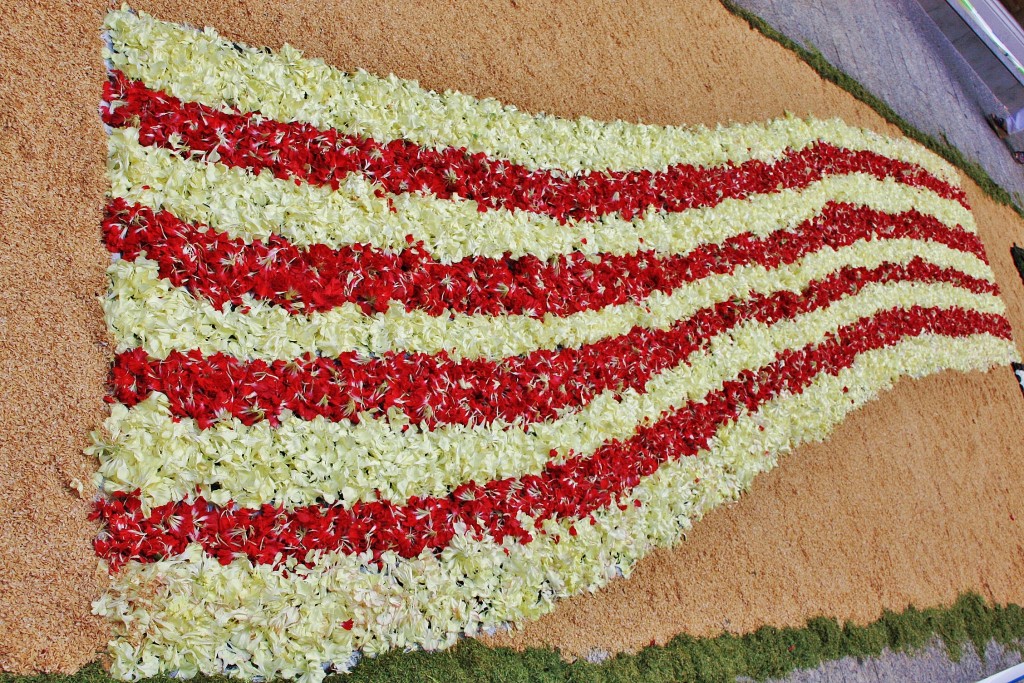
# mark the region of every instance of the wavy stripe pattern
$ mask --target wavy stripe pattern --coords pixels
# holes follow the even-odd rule
[[[497,420],[527,426],[585,406],[597,393],[614,388],[617,392],[642,389],[651,377],[678,364],[719,335],[742,322],[768,323],[816,309],[860,290],[866,284],[904,281],[946,283],[981,293],[992,293],[992,284],[915,259],[906,266],[845,269],[796,293],[783,291],[704,309],[664,330],[634,329],[626,334],[577,348],[536,352],[495,362],[483,360],[455,362],[443,355],[388,353],[379,358],[364,358],[353,352],[337,358],[302,358],[268,363],[264,361],[242,362],[232,356],[173,352],[163,360],[149,359],[141,348],[116,356],[112,373],[114,397],[130,407],[157,391],[167,395],[174,415],[193,418],[203,428],[227,414],[249,425],[264,419],[276,424],[285,410],[307,420],[322,416],[334,422],[359,422],[359,413],[383,414],[395,409],[405,413],[409,423],[430,429],[445,424],[490,424]],[[618,364],[609,368],[608,358],[618,358]]]
[[[906,139],[889,138],[846,125],[838,120],[825,121],[786,119],[764,124],[733,125],[710,130],[702,126],[690,128],[596,121],[585,117],[573,120],[526,113],[492,99],[480,99],[458,92],[437,93],[422,88],[414,81],[377,77],[363,71],[344,73],[317,60],[307,59],[288,45],[276,53],[244,46],[224,39],[208,28],[201,32],[158,21],[143,13],[116,12],[108,14],[105,24],[111,45],[104,55],[113,66],[131,78],[183,100],[199,102],[220,109],[257,112],[279,121],[302,121],[323,129],[332,128],[381,140],[406,139],[427,147],[465,147],[468,151],[488,153],[537,169],[561,169],[571,173],[610,169],[659,169],[676,164],[707,166],[757,159],[768,162],[787,149],[800,149],[819,140],[850,149],[864,149],[921,166],[947,182],[958,183],[957,170],[936,155]]]
[[[600,254],[590,258],[578,253],[549,263],[530,255],[518,259],[473,257],[451,264],[436,261],[420,248],[393,252],[362,244],[334,249],[319,244],[302,249],[277,236],[250,242],[182,221],[171,213],[116,199],[108,207],[103,229],[108,249],[131,261],[143,253],[158,263],[161,277],[211,301],[217,307],[241,304],[244,294],[273,303],[293,313],[326,311],[349,302],[358,304],[363,313],[385,312],[393,301],[437,315],[462,314],[560,316],[643,299],[655,291],[665,293],[685,283],[751,263],[772,266],[791,262],[824,246],[836,249],[864,238],[909,238],[933,241],[984,258],[984,247],[976,234],[947,226],[914,210],[895,215],[849,204],[828,203],[817,217],[790,230],[781,230],[761,238],[746,232],[716,244],[703,245],[687,253],[665,257],[649,250],[629,255]],[[615,282],[615,287],[601,286],[605,281]]]
[[[403,412],[391,411],[386,415],[358,414],[358,419],[333,423],[319,416],[309,421],[294,415],[282,416],[276,427],[266,420],[249,426],[236,418],[223,418],[203,429],[193,419],[172,417],[166,396],[159,392],[128,410],[116,408],[107,426],[112,438],[99,438],[93,452],[99,455],[108,492],[141,490],[143,510],[187,496],[199,487],[205,497],[222,505],[231,500],[250,507],[265,504],[300,506],[321,500],[350,504],[356,501],[389,500],[400,504],[414,496],[444,495],[465,482],[515,477],[540,471],[548,462],[562,462],[569,454],[590,455],[607,440],[631,438],[642,424],[649,423],[684,399],[699,399],[736,374],[769,363],[775,354],[809,344],[844,325],[893,307],[948,306],[993,313],[1003,310],[999,300],[989,295],[976,295],[948,285],[904,282],[883,285],[868,283],[855,295],[818,310],[771,324],[750,320],[711,340],[706,348],[688,357],[686,365],[661,371],[640,390],[604,390],[583,408],[529,427],[497,420],[489,425],[448,424],[428,430],[409,423]]]
[[[356,304],[346,304],[325,313],[293,315],[284,308],[245,296],[239,308],[221,310],[160,278],[157,264],[142,257],[133,262],[117,261],[109,269],[112,285],[110,295],[104,303],[108,324],[118,341],[118,352],[140,346],[152,357],[165,358],[172,352],[196,349],[207,355],[224,353],[242,358],[285,361],[308,354],[336,357],[354,351],[367,356],[389,353],[447,354],[454,359],[501,359],[542,349],[552,350],[592,344],[609,337],[625,335],[634,328],[665,329],[700,310],[731,298],[782,290],[797,291],[843,267],[877,268],[885,263],[904,266],[916,258],[942,268],[956,269],[971,278],[991,281],[991,269],[984,260],[935,242],[901,238],[886,240],[861,240],[835,251],[826,247],[789,264],[770,269],[760,265],[748,265],[682,285],[669,293],[654,292],[644,300],[558,317],[462,315],[437,316],[393,304],[387,312],[366,316]]]
[[[589,457],[573,457],[562,463],[549,465],[539,474],[516,479],[466,483],[444,498],[412,498],[404,507],[388,502],[357,503],[351,507],[314,505],[286,512],[269,508],[210,508],[205,499],[162,506],[145,516],[134,497],[118,497],[97,505],[96,515],[107,527],[107,537],[97,542],[96,551],[116,569],[128,560],[155,561],[184,551],[190,542],[199,542],[206,552],[225,563],[242,554],[255,563],[277,563],[292,557],[304,562],[311,552],[371,553],[374,561],[390,550],[405,558],[446,550],[458,530],[489,537],[501,544],[507,538],[530,544],[536,526],[551,518],[581,519],[612,503],[668,461],[695,455],[709,445],[716,432],[745,410],[752,411],[783,392],[799,393],[819,373],[834,374],[853,363],[858,355],[925,333],[959,336],[986,334],[1009,339],[1010,330],[1003,316],[944,309],[916,307],[908,310],[893,309],[844,327],[814,345],[779,354],[773,363],[753,371],[746,369],[715,392],[681,406],[650,426],[641,427],[632,439],[605,444]],[[530,519],[534,525],[522,524],[522,517]]]
[[[355,663],[354,652],[373,654],[417,644],[430,650],[452,646],[461,633],[473,635],[505,623],[537,618],[551,611],[559,599],[603,587],[616,578],[629,576],[636,562],[656,546],[676,543],[707,511],[737,498],[759,473],[774,468],[780,455],[804,443],[824,437],[848,415],[907,375],[918,377],[945,370],[981,370],[1006,361],[1006,342],[984,335],[970,338],[917,337],[888,348],[863,354],[854,365],[835,375],[823,374],[801,393],[783,396],[721,428],[708,451],[666,464],[615,505],[594,513],[592,525],[548,520],[535,540],[527,546],[510,546],[458,536],[449,552],[406,560],[390,552],[369,570],[362,557],[337,553],[317,554],[309,566],[289,562],[287,572],[239,558],[224,566],[195,543],[175,557],[153,563],[128,563],[94,609],[116,623],[122,636],[113,643],[113,675],[124,679],[161,670],[208,671],[230,662],[241,676],[267,675],[302,676],[312,671],[311,663],[330,662],[343,672]],[[647,532],[642,537],[628,531],[641,528]]]
[[[475,202],[479,211],[501,208],[548,215],[560,222],[588,220],[615,213],[627,221],[651,211],[675,212],[716,205],[722,201],[793,188],[803,188],[827,175],[862,173],[878,178],[897,177],[906,185],[927,188],[944,198],[967,202],[962,190],[913,165],[866,150],[850,151],[821,141],[797,151],[788,151],[773,163],[751,160],[707,168],[677,164],[660,171],[604,171],[568,176],[562,171],[531,170],[523,166],[459,148],[429,149],[399,138],[386,143],[357,135],[345,135],[301,123],[281,123],[261,116],[223,112],[194,102],[185,103],[114,71],[105,90],[104,122],[113,127],[137,126],[141,144],[173,149],[180,157],[216,160],[228,166],[336,189],[347,175],[359,172],[384,191],[396,194],[425,193],[443,199],[458,197]]]
[[[834,122],[785,120],[707,130],[557,119],[454,93],[431,93],[410,82],[340,72],[294,52],[257,50],[120,10],[107,16],[111,77],[100,112],[108,125],[111,192],[102,234],[113,257],[105,313],[118,347],[111,378],[111,416],[93,438],[103,498],[93,512],[104,526],[94,545],[111,570],[111,589],[95,608],[118,625],[111,647],[116,675],[129,678],[171,671],[298,677],[318,683],[328,663],[343,671],[356,653],[450,645],[458,635],[538,616],[565,597],[606,584],[653,548],[672,544],[709,508],[738,496],[755,476],[800,442],[822,439],[844,416],[904,375],[987,368],[1016,356],[998,290],[954,169],[922,148]]]
[[[533,256],[542,260],[561,255],[634,254],[647,248],[659,254],[685,253],[705,243],[719,242],[745,232],[761,237],[781,229],[790,229],[815,216],[831,201],[851,203],[894,214],[914,210],[932,216],[948,226],[977,231],[972,215],[964,206],[927,190],[910,187],[891,177],[881,181],[866,174],[831,175],[800,190],[789,189],[677,213],[653,213],[628,221],[613,216],[565,225],[537,214],[498,209],[480,213],[473,202],[440,199],[420,194],[384,195],[361,175],[349,175],[336,190],[279,179],[267,173],[257,175],[215,162],[202,163],[185,159],[168,150],[140,145],[137,128],[114,129],[108,143],[113,196],[167,211],[188,221],[204,223],[231,236],[249,241],[277,234],[300,246],[319,244],[337,247],[363,243],[383,249],[402,250],[417,244],[439,261],[450,262],[474,256],[494,258]]]

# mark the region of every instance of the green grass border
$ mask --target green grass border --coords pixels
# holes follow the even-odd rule
[[[979,186],[985,194],[998,203],[1010,206],[1024,219],[1021,197],[1015,197],[1003,187],[997,184],[980,164],[969,159],[943,136],[942,140],[921,131],[909,123],[885,102],[865,88],[861,83],[832,64],[816,49],[806,47],[789,38],[774,28],[758,15],[738,5],[732,0],[720,0],[721,4],[729,11],[744,20],[754,29],[793,52],[809,65],[821,78],[838,86],[873,109],[888,122],[898,127],[904,135],[929,149],[959,168]]]
[[[556,650],[534,648],[521,652],[506,648],[489,648],[469,638],[443,652],[390,652],[373,659],[364,659],[351,673],[328,676],[331,683],[484,683],[682,683],[728,683],[743,675],[762,682],[845,657],[866,658],[880,655],[885,651],[916,653],[935,641],[943,643],[950,659],[958,662],[967,643],[983,658],[987,644],[993,641],[1024,656],[1024,608],[1016,605],[990,606],[979,596],[968,592],[949,607],[920,610],[910,607],[902,613],[885,612],[879,620],[864,627],[824,617],[812,618],[805,627],[780,629],[766,626],[744,636],[725,634],[710,638],[695,638],[681,633],[664,646],[650,646],[635,654],[619,654],[598,665],[584,661],[564,662]],[[797,54],[825,80],[834,83],[870,107],[908,136],[961,169],[993,200],[1011,207],[1024,219],[1024,209],[975,162],[970,160],[946,140],[939,140],[915,128],[860,83],[827,61],[819,51],[808,49],[780,33],[755,14],[728,0],[720,0],[723,6],[758,31]],[[114,681],[99,664],[92,664],[71,675],[51,674],[17,675],[0,672],[0,683],[110,683]],[[199,675],[194,683],[229,683],[228,677]],[[146,679],[151,683],[170,683],[178,679],[162,676]]]
[[[555,649],[531,649],[521,652],[506,648],[489,648],[472,639],[465,639],[453,648],[442,652],[392,652],[361,662],[351,673],[328,676],[330,683],[533,683],[727,683],[742,675],[761,681],[845,657],[863,658],[877,656],[888,650],[912,654],[936,642],[944,644],[951,661],[959,661],[967,644],[983,659],[987,644],[993,641],[1024,656],[1024,608],[1015,605],[990,606],[977,594],[964,594],[952,606],[920,610],[911,607],[900,613],[886,612],[875,623],[860,626],[823,617],[812,619],[802,628],[776,628],[765,626],[750,634],[697,638],[679,634],[664,646],[650,646],[635,654],[620,654],[600,664],[563,661]],[[24,676],[0,674],[0,683],[111,683],[113,679],[96,663],[70,675],[41,674]],[[232,678],[200,675],[192,680],[196,683],[228,683]],[[177,679],[164,676],[145,679],[151,683],[171,683]]]

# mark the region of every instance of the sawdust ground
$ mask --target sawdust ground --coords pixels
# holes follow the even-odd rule
[[[596,648],[617,651],[666,640],[681,629],[697,635],[749,630],[765,623],[798,625],[817,613],[869,622],[884,609],[949,603],[959,591],[974,590],[995,601],[1024,603],[1024,520],[1016,488],[1024,478],[1024,455],[1014,431],[1024,418],[1024,404],[1008,369],[985,374],[947,375],[903,384],[844,424],[829,443],[803,448],[766,476],[737,504],[713,513],[697,526],[687,542],[646,559],[630,581],[619,581],[597,595],[568,600],[553,615],[492,641],[519,646],[546,642],[573,656]],[[102,415],[103,382],[109,353],[98,303],[107,258],[98,238],[106,147],[96,110],[103,78],[98,31],[106,3],[43,0],[0,7],[0,189],[4,249],[0,253],[0,491],[0,669],[71,671],[94,659],[109,633],[88,611],[101,583],[89,544],[95,529],[86,519],[88,506],[67,484],[73,477],[86,481],[93,464],[79,451]],[[165,19],[215,27],[230,38],[275,47],[286,41],[339,67],[398,74],[437,89],[453,88],[553,114],[676,124],[760,121],[784,114],[840,116],[850,123],[897,135],[872,111],[820,79],[792,54],[758,34],[716,4],[697,0],[575,4],[544,1],[417,3],[374,0],[269,3],[250,0],[144,0],[135,5]],[[1019,336],[1024,329],[1024,296],[1007,252],[1022,223],[1012,212],[994,205],[972,187],[971,199]]]

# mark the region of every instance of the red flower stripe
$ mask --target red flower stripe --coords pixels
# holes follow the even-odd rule
[[[887,264],[874,269],[848,267],[810,285],[802,292],[783,291],[720,303],[662,330],[636,327],[628,333],[576,348],[544,350],[496,361],[482,359],[454,361],[444,353],[434,355],[394,352],[368,359],[350,351],[337,358],[316,357],[273,361],[244,361],[222,353],[205,356],[197,349],[184,353],[174,350],[163,360],[149,358],[141,347],[117,355],[112,372],[114,399],[132,407],[156,390],[167,395],[173,416],[194,418],[200,427],[208,427],[221,415],[233,415],[248,425],[264,419],[276,422],[282,410],[289,409],[302,419],[358,420],[359,411],[385,412],[394,407],[406,412],[411,422],[424,425],[489,423],[499,418],[527,424],[555,418],[561,410],[581,408],[602,390],[643,390],[650,377],[682,362],[718,334],[748,320],[772,323],[821,308],[860,290],[869,283],[902,281],[947,282],[979,292],[993,292],[993,284],[916,259],[905,266]]]
[[[744,410],[753,410],[783,392],[800,393],[820,373],[835,374],[855,361],[858,355],[926,332],[959,337],[983,332],[1009,339],[1010,329],[1005,317],[966,310],[915,307],[886,311],[844,327],[815,344],[780,353],[772,364],[744,372],[700,401],[693,401],[624,441],[607,442],[591,457],[574,457],[561,464],[550,464],[538,475],[462,485],[445,497],[412,497],[404,506],[387,501],[360,502],[348,509],[340,505],[315,505],[289,511],[268,504],[256,509],[212,506],[205,500],[171,502],[143,515],[137,494],[122,494],[97,503],[92,516],[105,524],[105,531],[95,542],[96,551],[116,568],[128,561],[153,562],[182,552],[190,542],[198,542],[224,565],[241,555],[261,565],[292,557],[304,562],[308,551],[372,552],[376,557],[389,550],[409,559],[426,549],[437,552],[447,547],[460,523],[475,535],[488,535],[500,543],[507,537],[528,544],[537,530],[522,525],[521,513],[540,521],[548,519],[580,519],[613,503],[668,461],[695,455],[706,447],[717,430]]]
[[[103,227],[107,248],[132,261],[142,253],[158,263],[161,277],[211,301],[216,306],[241,304],[245,293],[275,303],[294,313],[325,311],[349,302],[357,303],[366,314],[385,311],[393,300],[437,316],[453,312],[468,314],[529,314],[540,319],[546,314],[565,315],[644,299],[656,291],[666,292],[709,275],[732,272],[738,266],[756,263],[773,269],[826,246],[837,249],[865,238],[908,238],[933,241],[987,259],[979,236],[959,228],[950,228],[933,217],[910,211],[895,215],[852,204],[828,203],[819,215],[797,227],[759,238],[746,232],[718,244],[703,245],[686,254],[662,257],[649,250],[630,255],[601,254],[596,264],[580,253],[563,256],[553,263],[530,255],[518,258],[469,257],[450,265],[437,261],[419,245],[397,252],[361,244],[334,249],[320,243],[303,249],[278,236],[250,244],[204,226],[185,223],[168,211],[159,211],[118,198],[109,203]]]
[[[347,174],[360,172],[388,193],[428,192],[440,198],[460,197],[477,201],[481,210],[500,208],[524,210],[553,217],[561,221],[590,219],[615,213],[627,220],[654,209],[675,212],[695,207],[716,205],[723,200],[805,186],[831,174],[863,172],[879,178],[892,177],[908,185],[925,187],[967,206],[965,191],[937,178],[919,166],[871,152],[843,149],[821,142],[770,163],[756,160],[707,168],[678,164],[661,171],[606,171],[569,175],[558,171],[534,170],[480,153],[471,154],[464,148],[428,149],[403,139],[384,142],[297,122],[283,123],[254,114],[227,113],[195,102],[183,102],[114,71],[104,91],[103,121],[114,127],[139,127],[141,144],[168,148],[187,158],[217,152],[220,163],[259,172],[266,169],[277,177],[337,188]]]

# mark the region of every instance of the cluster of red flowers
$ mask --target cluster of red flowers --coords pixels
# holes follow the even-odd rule
[[[159,211],[118,198],[109,203],[103,229],[108,249],[131,261],[143,253],[158,264],[160,276],[218,305],[242,303],[245,293],[275,303],[294,313],[321,312],[352,301],[368,314],[386,310],[392,301],[403,303],[407,310],[421,309],[435,316],[457,313],[494,315],[527,313],[538,318],[551,314],[560,316],[644,299],[655,291],[668,292],[686,283],[753,263],[771,267],[790,263],[825,246],[837,249],[865,238],[908,238],[933,241],[984,258],[984,249],[978,236],[960,228],[953,228],[913,210],[896,215],[845,203],[828,203],[816,217],[791,230],[778,231],[760,239],[747,232],[717,244],[704,244],[686,254],[661,256],[650,250],[628,255],[602,254],[591,259],[578,252],[548,262],[530,255],[518,258],[468,257],[450,265],[437,261],[419,244],[397,252],[360,244],[335,249],[319,243],[303,249],[276,235],[249,243],[201,225],[188,224],[167,211]]]
[[[445,497],[412,497],[404,506],[387,501],[359,502],[347,509],[342,504],[309,506],[293,510],[267,505],[254,509],[210,505],[204,500],[172,502],[143,515],[136,494],[122,495],[98,503],[93,516],[104,521],[106,530],[95,542],[96,551],[115,568],[130,560],[151,562],[182,552],[190,542],[198,542],[225,565],[239,555],[258,563],[276,563],[290,556],[306,562],[308,551],[373,552],[376,557],[389,550],[410,558],[427,549],[438,552],[448,545],[460,523],[477,535],[487,534],[500,544],[507,536],[526,544],[533,539],[532,530],[523,525],[524,513],[538,524],[548,518],[581,520],[602,507],[622,503],[620,496],[657,470],[663,462],[694,455],[706,447],[719,428],[745,410],[750,411],[783,392],[800,393],[816,376],[849,367],[859,355],[926,332],[958,337],[983,332],[1010,339],[1010,329],[1005,317],[965,310],[915,307],[886,311],[844,327],[813,345],[780,353],[772,364],[743,372],[699,401],[693,401],[640,430],[631,439],[606,443],[590,457],[576,456],[561,464],[549,464],[541,474],[480,483],[467,482]]]
[[[555,418],[563,408],[579,409],[605,388],[642,390],[651,376],[680,363],[715,336],[741,323],[752,320],[770,324],[820,308],[857,292],[868,283],[901,281],[946,282],[978,292],[993,292],[993,284],[915,258],[905,266],[887,264],[874,269],[844,268],[798,292],[784,291],[719,303],[665,329],[633,328],[629,333],[576,348],[541,350],[496,362],[484,359],[453,361],[445,354],[386,353],[382,358],[365,358],[352,351],[334,358],[314,357],[285,361],[242,361],[225,354],[204,355],[197,350],[184,353],[174,351],[164,360],[150,359],[141,347],[117,355],[112,374],[115,399],[131,407],[156,390],[166,394],[173,416],[194,418],[201,427],[210,426],[220,415],[233,415],[249,425],[263,419],[276,421],[282,410],[290,410],[303,419],[358,420],[358,411],[385,412],[393,407],[403,410],[413,422],[429,427],[439,424],[480,424],[499,419],[529,423]]]
[[[257,115],[226,112],[194,102],[184,102],[115,71],[105,88],[104,122],[115,127],[130,125],[139,128],[140,143],[172,149],[186,158],[215,154],[219,163],[256,171],[268,170],[277,177],[337,188],[346,175],[357,171],[378,184],[382,192],[426,192],[440,198],[459,197],[476,201],[481,210],[500,208],[525,210],[563,220],[591,220],[601,215],[617,214],[628,220],[652,210],[679,211],[700,206],[713,206],[727,199],[805,186],[830,174],[861,172],[880,178],[895,177],[905,184],[930,188],[941,196],[967,203],[963,190],[941,180],[916,165],[868,151],[852,151],[821,142],[772,162],[756,160],[705,168],[680,163],[660,171],[597,171],[574,175],[548,170],[536,170],[461,148],[427,149],[402,138],[383,143],[356,135],[345,135],[333,129],[322,130],[303,122],[282,123]]]

